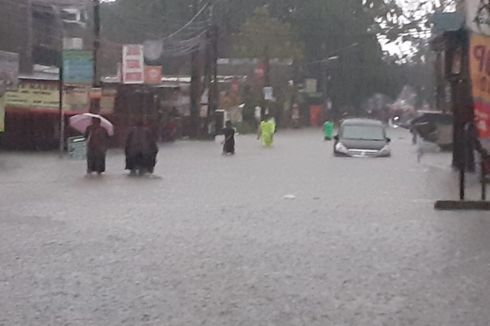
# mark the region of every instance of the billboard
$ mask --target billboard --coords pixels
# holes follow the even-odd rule
[[[59,93],[58,82],[54,81],[21,81],[18,90],[14,91],[8,91],[6,94],[6,105],[8,106],[20,108],[33,108],[56,109],[59,107]]]
[[[19,60],[19,54],[2,51],[0,51],[0,93],[3,90],[12,90],[17,88],[18,84]]]
[[[482,35],[474,34],[471,36],[470,53],[470,73],[472,85],[472,93],[474,100],[474,105],[476,124],[479,132],[482,139],[490,139],[490,38]]]
[[[122,80],[124,84],[144,84],[145,80],[144,53],[143,49],[143,45],[123,45]]]
[[[63,50],[63,79],[65,84],[72,85],[91,85],[93,81],[93,53],[89,51],[75,50]]]
[[[5,95],[5,105],[11,108],[20,109],[48,109],[59,110],[59,85],[57,81],[20,80],[18,89],[14,91],[7,91]],[[86,112],[90,104],[89,97],[89,88],[82,86],[80,87],[72,87],[64,89],[64,109],[75,112]]]

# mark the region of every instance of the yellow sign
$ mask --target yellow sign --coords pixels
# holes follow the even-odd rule
[[[59,109],[59,99],[58,82],[49,81],[21,80],[17,91],[6,91],[6,106],[14,108],[37,109]],[[90,106],[89,93],[89,87],[67,87],[64,92],[64,109],[68,111],[86,112]]]
[[[18,90],[14,91],[6,91],[6,105],[11,107],[32,108],[42,108],[57,109],[59,105],[59,94],[57,82],[45,81],[20,81]]]

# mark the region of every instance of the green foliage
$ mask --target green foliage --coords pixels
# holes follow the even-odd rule
[[[421,67],[427,68],[428,52],[420,52],[419,57],[405,63],[402,69],[398,58],[392,59],[380,46],[379,37],[393,43],[401,39],[412,42],[420,48],[427,48],[426,35],[430,12],[450,7],[454,0],[421,0],[411,13],[401,9],[398,0],[228,0],[216,2],[214,13],[215,20],[220,29],[220,56],[258,57],[263,58],[267,49],[269,57],[302,59],[298,77],[312,77],[320,80],[320,87],[326,86],[336,105],[357,104],[374,93],[384,93],[394,97],[408,80],[401,71]],[[103,36],[117,42],[141,42],[146,39],[164,36],[175,31],[192,17],[197,8],[201,8],[207,2],[194,0],[120,0],[103,4]],[[325,63],[324,59],[338,55],[339,60]],[[420,15],[420,8],[426,8],[427,15]]]
[[[256,8],[255,14],[249,18],[241,27],[239,32],[233,36],[233,56],[238,57],[257,58],[261,58],[267,55],[273,58],[288,58],[301,59],[303,55],[302,47],[290,24],[281,22],[278,18],[271,17],[266,7]]]

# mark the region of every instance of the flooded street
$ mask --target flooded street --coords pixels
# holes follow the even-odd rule
[[[449,154],[435,154],[440,160],[433,164],[430,158],[418,164],[408,131],[396,130],[389,132],[393,142],[393,157],[384,159],[353,159],[332,157],[332,143],[325,143],[317,130],[279,132],[273,149],[262,149],[253,136],[238,136],[236,157],[221,157],[219,143],[203,142],[179,142],[161,147],[155,177],[129,178],[123,171],[123,152],[110,152],[108,159],[108,174],[100,178],[84,176],[85,163],[81,161],[59,160],[55,154],[0,153],[0,300],[0,325],[165,325],[169,326],[346,325],[485,325],[490,319],[490,288],[487,281],[490,268],[490,217],[484,213],[442,213],[433,210],[433,201],[457,196],[455,178],[449,168]]]

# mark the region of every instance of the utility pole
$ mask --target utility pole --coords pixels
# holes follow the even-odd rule
[[[199,54],[199,46],[196,46],[193,51],[191,55],[191,95],[191,125],[190,136],[195,139],[199,133],[199,111],[201,100],[201,93],[200,95],[201,87],[200,88],[201,80],[201,76]],[[198,12],[199,0],[194,0],[193,9],[193,15],[196,15]]]
[[[211,23],[208,32],[208,61],[207,65],[208,81],[208,103],[207,126],[209,126],[211,119],[215,119],[215,113],[218,108],[219,103],[218,94],[218,46],[219,30],[217,26],[214,21],[214,3],[210,7],[210,19]]]
[[[59,86],[58,84],[59,92],[59,127],[60,131],[59,140],[59,152],[60,158],[63,156],[65,144],[65,119],[63,101],[64,103],[64,59],[63,55],[64,51],[64,28],[63,21],[61,15],[61,11],[58,7],[56,11],[59,33],[59,70]]]
[[[100,80],[98,77],[98,57],[100,46],[100,29],[101,31],[100,22],[100,0],[93,0],[94,29],[93,52],[93,80],[92,84],[93,88],[100,88]],[[100,99],[96,98],[91,98],[91,107],[90,111],[93,113],[98,113],[100,106]]]
[[[28,65],[28,69],[30,73],[32,73],[33,67],[33,19],[32,0],[27,0],[27,43],[26,60]]]
[[[264,50],[264,87],[269,87],[271,86],[271,82],[270,61],[269,46],[267,44]],[[261,116],[264,117],[267,113],[271,115],[272,117],[271,103],[270,99],[265,99],[266,107],[262,109]]]

